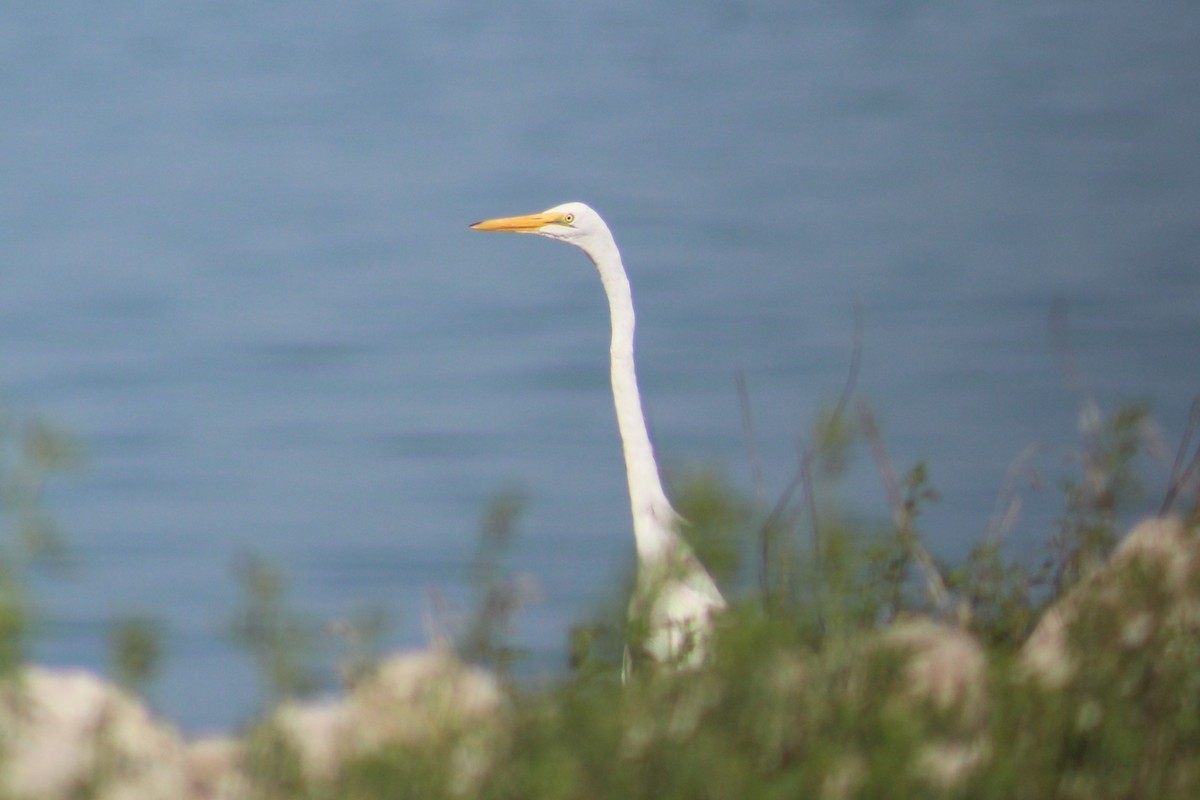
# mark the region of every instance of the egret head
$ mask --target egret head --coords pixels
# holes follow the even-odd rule
[[[612,236],[606,224],[599,214],[585,204],[577,202],[568,202],[538,213],[514,217],[492,219],[476,223],[470,226],[473,230],[531,233],[568,242],[589,251],[591,246],[603,241],[612,242]]]

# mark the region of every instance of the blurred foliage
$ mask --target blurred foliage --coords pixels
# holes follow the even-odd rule
[[[470,578],[474,595],[474,608],[458,644],[459,651],[466,659],[489,667],[502,676],[509,677],[512,664],[525,654],[511,644],[512,630],[517,615],[524,603],[531,599],[533,592],[528,582],[510,576],[507,564],[507,556],[516,536],[517,526],[526,506],[525,496],[517,490],[507,490],[494,497],[485,509],[481,523],[478,546],[470,566]]]
[[[27,640],[34,622],[35,612],[27,585],[30,570],[60,568],[66,562],[66,550],[58,530],[44,508],[44,497],[47,484],[55,476],[74,468],[80,460],[79,448],[68,436],[43,423],[0,412],[0,513],[4,528],[0,537],[0,678],[9,676],[20,666],[26,654]]]
[[[330,782],[289,787],[304,797],[373,798],[795,798],[1200,797],[1200,619],[1153,627],[1138,647],[1105,647],[1125,635],[1112,608],[1086,605],[1070,627],[1070,639],[1088,662],[1063,688],[1045,689],[1020,666],[1015,653],[1046,606],[1065,590],[1063,560],[1078,563],[1085,548],[1107,556],[1127,504],[1137,497],[1130,465],[1140,451],[1135,431],[1141,412],[1122,411],[1101,423],[1083,452],[1081,476],[1067,482],[1067,504],[1050,559],[1035,568],[1006,561],[1000,541],[987,541],[955,567],[921,561],[919,520],[923,508],[939,498],[929,470],[920,463],[895,478],[898,500],[890,521],[867,521],[840,514],[835,488],[858,444],[842,425],[835,457],[811,457],[813,489],[778,514],[761,509],[713,472],[697,471],[680,480],[673,494],[688,523],[684,532],[735,601],[719,622],[716,658],[696,671],[642,671],[622,687],[611,648],[625,616],[621,597],[574,631],[572,676],[537,688],[509,684],[512,711],[479,779],[466,787],[454,767],[461,742],[444,740],[385,749],[353,763]],[[886,641],[890,631],[931,615],[943,620],[941,631],[962,630],[981,645],[980,691],[941,700],[914,690],[908,657]],[[509,498],[487,512],[481,553],[490,554],[475,572],[482,612],[471,636],[475,653],[501,652],[515,603],[497,600],[499,543],[508,543],[522,505]],[[1173,604],[1158,575],[1133,573],[1120,595],[1142,618],[1172,619]],[[752,578],[764,531],[774,539],[763,581]],[[940,582],[946,597],[928,591],[929,580]]]
[[[292,607],[284,573],[258,556],[246,553],[235,562],[234,571],[240,594],[239,603],[228,625],[227,634],[232,644],[246,652],[253,661],[266,689],[272,706],[286,699],[312,693],[319,685],[316,652],[318,626],[310,618]]]
[[[1009,561],[1000,536],[985,538],[960,565],[937,563],[924,548],[922,516],[939,498],[933,470],[923,463],[894,467],[869,408],[841,403],[816,424],[790,484],[772,506],[738,491],[716,471],[694,470],[678,479],[673,491],[687,537],[732,601],[717,625],[715,658],[694,671],[641,670],[622,686],[620,650],[631,635],[625,621],[630,575],[611,600],[572,631],[569,675],[532,686],[513,679],[513,667],[525,654],[512,644],[516,620],[533,589],[509,570],[509,554],[527,504],[521,492],[502,492],[485,508],[470,573],[475,608],[454,642],[461,654],[498,674],[507,695],[506,710],[485,750],[470,730],[452,730],[416,743],[382,747],[319,780],[305,774],[299,754],[268,724],[247,740],[246,764],[254,796],[268,798],[630,798],[1085,798],[1200,797],[1200,614],[1172,594],[1164,574],[1137,563],[1117,574],[1116,594],[1080,601],[1066,635],[1083,664],[1053,689],[1032,678],[1019,652],[1046,609],[1104,565],[1143,490],[1136,466],[1149,441],[1147,409],[1132,405],[1107,416],[1085,405],[1073,474],[1063,481],[1064,508],[1041,564]],[[10,531],[0,552],[0,669],[19,665],[30,619],[23,577],[30,565],[55,552],[53,529],[40,510],[45,478],[72,460],[71,449],[41,427],[1,427],[0,496]],[[253,659],[272,705],[315,688],[321,628],[294,608],[283,572],[249,555],[235,565],[240,598],[227,633]],[[143,692],[161,664],[161,637],[153,620],[135,617],[116,623],[111,636],[112,671],[125,686]],[[922,674],[893,634],[917,623],[941,636],[979,644],[976,678]],[[873,459],[888,499],[888,514],[865,518],[843,507],[840,484],[864,451]],[[383,616],[367,615],[342,627],[348,684],[374,664]],[[1181,469],[1178,486],[1192,487]]]
[[[144,696],[149,685],[157,675],[162,664],[163,648],[163,636],[161,626],[156,620],[142,616],[131,616],[117,620],[111,625],[108,640],[111,671],[117,683],[128,690]]]
[[[1144,449],[1148,438],[1149,412],[1145,405],[1135,404],[1120,408],[1107,419],[1093,403],[1085,402],[1080,416],[1081,450],[1075,457],[1080,473],[1064,481],[1065,510],[1059,521],[1059,531],[1051,542],[1057,567],[1055,576],[1058,592],[1068,588],[1103,561],[1116,543],[1120,512],[1142,496],[1143,488],[1136,474],[1136,458]]]
[[[727,591],[735,589],[746,557],[745,538],[754,521],[754,510],[752,505],[732,488],[720,473],[709,469],[697,469],[686,473],[672,494],[673,504],[685,521],[682,532],[721,589]]]
[[[384,634],[389,630],[389,617],[383,610],[378,608],[368,608],[356,612],[345,619],[336,621],[329,625],[329,630],[335,641],[339,643],[340,679],[345,686],[352,687],[373,672],[379,661]]]

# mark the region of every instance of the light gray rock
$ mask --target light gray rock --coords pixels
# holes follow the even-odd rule
[[[187,744],[186,765],[190,788],[189,797],[193,800],[240,800],[251,797],[251,786],[244,773],[245,745],[242,740],[227,736],[213,736],[196,740]]]
[[[1200,531],[1188,529],[1178,517],[1149,518],[1137,525],[1119,545],[1106,564],[1084,579],[1065,596],[1047,610],[1022,649],[1021,662],[1027,673],[1048,688],[1061,688],[1076,675],[1084,655],[1075,651],[1070,640],[1070,627],[1089,608],[1107,614],[1118,627],[1115,641],[1096,643],[1098,647],[1136,648],[1146,643],[1162,625],[1176,631],[1200,631]],[[1165,605],[1145,603],[1145,594],[1136,588],[1147,576],[1156,582],[1156,591],[1167,598]]]
[[[445,649],[399,654],[384,660],[343,698],[284,704],[268,721],[268,731],[282,738],[298,757],[303,774],[310,779],[328,780],[349,761],[388,746],[415,747],[446,742],[447,737],[458,736],[452,772],[467,784],[485,768],[488,749],[484,741],[490,726],[484,724],[501,710],[506,699],[495,677],[486,671],[466,664]]]
[[[967,632],[924,618],[898,621],[882,634],[882,645],[902,651],[907,657],[904,673],[904,691],[911,700],[928,703],[953,720],[955,729],[921,747],[914,767],[925,782],[938,789],[947,790],[961,783],[983,764],[991,751],[984,734],[988,703],[986,658],[980,644]]]
[[[902,651],[909,657],[904,671],[909,695],[927,701],[943,712],[956,711],[962,723],[969,725],[979,724],[986,710],[986,692],[987,664],[982,648],[972,635],[958,629],[922,617],[896,622],[882,634],[883,645]]]
[[[175,728],[152,717],[144,705],[132,695],[86,671],[53,669],[30,665],[19,672],[0,691],[0,792],[3,796],[28,797],[51,800],[88,796],[105,800],[176,800],[188,796],[184,740]]]

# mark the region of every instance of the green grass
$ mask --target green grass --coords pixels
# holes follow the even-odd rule
[[[1007,560],[999,536],[982,541],[961,565],[940,564],[925,551],[920,525],[927,506],[938,501],[934,467],[893,468],[870,410],[860,405],[853,420],[844,402],[813,434],[822,446],[803,456],[792,490],[772,506],[740,494],[712,470],[685,475],[673,490],[697,550],[733,601],[720,620],[712,662],[692,671],[642,670],[622,686],[619,657],[625,640],[625,596],[617,596],[573,631],[570,674],[532,686],[511,677],[523,654],[509,639],[524,596],[505,566],[524,506],[522,494],[504,493],[484,512],[479,554],[471,566],[477,607],[456,640],[461,656],[498,673],[506,700],[494,716],[453,719],[427,738],[363,752],[326,779],[306,774],[298,751],[267,724],[249,738],[248,768],[255,796],[265,798],[484,798],[538,800],[717,798],[1200,798],[1200,562],[1181,596],[1156,566],[1134,561],[1106,578],[1113,590],[1083,596],[1069,625],[1069,639],[1081,665],[1062,685],[1049,687],[1022,664],[1020,649],[1048,606],[1089,581],[1109,555],[1135,502],[1144,495],[1136,476],[1148,414],[1137,406],[1097,419],[1086,429],[1076,473],[1063,480],[1063,511],[1036,567]],[[291,609],[285,576],[260,559],[245,559],[236,573],[243,600],[227,630],[259,668],[269,708],[312,689],[319,625]],[[57,448],[9,443],[5,486],[10,531],[0,558],[0,668],[21,663],[34,608],[23,583],[46,525],[39,497]],[[112,662],[121,683],[142,690],[162,664],[161,635],[153,621],[135,617],[114,628]],[[865,519],[845,511],[837,489],[850,461],[865,454],[875,462],[891,502],[888,519]],[[921,661],[934,649],[898,635],[915,629],[965,647],[978,660],[950,677],[919,678]],[[1192,526],[1193,549],[1200,519],[1187,453],[1181,450],[1170,495]],[[369,642],[348,654],[347,675],[369,675],[375,654]]]
[[[1135,407],[1096,422],[1084,443],[1079,474],[1064,481],[1064,511],[1037,568],[1006,561],[998,539],[983,542],[959,565],[936,564],[924,551],[919,524],[925,506],[938,500],[931,471],[922,464],[895,475],[893,519],[873,522],[837,514],[836,485],[856,444],[869,448],[884,474],[890,470],[868,410],[855,430],[840,423],[834,455],[811,457],[804,487],[781,513],[763,513],[710,470],[681,479],[674,493],[697,551],[736,600],[720,622],[713,662],[691,672],[642,670],[624,687],[618,678],[624,598],[575,631],[573,673],[550,685],[506,683],[509,702],[469,780],[458,773],[464,742],[477,732],[470,728],[419,745],[384,748],[347,765],[332,781],[296,787],[294,771],[278,788],[293,796],[328,798],[515,798],[542,800],[714,798],[1200,798],[1200,585],[1189,617],[1155,569],[1137,563],[1115,576],[1119,592],[1081,603],[1069,637],[1084,666],[1064,685],[1049,689],[1021,664],[1019,649],[1047,607],[1095,572],[1119,538],[1121,520],[1139,494],[1134,467],[1146,411]],[[517,654],[504,639],[510,614],[501,555],[521,508],[512,497],[501,497],[486,514],[479,564],[480,604],[462,652],[507,671]],[[930,617],[978,649],[977,680],[943,695],[912,677],[920,651],[901,647],[891,633]],[[1122,643],[1135,616],[1145,630],[1135,647]]]

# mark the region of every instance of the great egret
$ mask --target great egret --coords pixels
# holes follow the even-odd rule
[[[629,281],[612,233],[601,216],[586,204],[571,202],[535,214],[482,221],[471,226],[474,230],[530,233],[576,245],[586,253],[597,269],[608,299],[611,321],[610,365],[613,397],[626,468],[639,570],[629,614],[643,629],[645,654],[659,663],[690,666],[700,663],[707,655],[713,614],[726,608],[726,603],[713,580],[677,531],[681,520],[666,498],[642,410],[634,360],[635,315]]]

